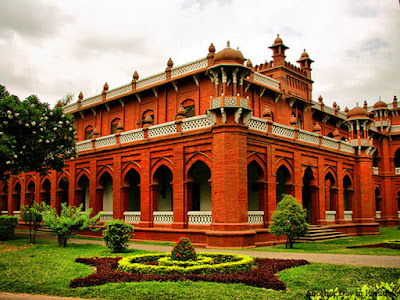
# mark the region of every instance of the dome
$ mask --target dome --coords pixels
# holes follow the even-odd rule
[[[279,44],[283,44],[283,42],[281,38],[280,39],[279,34],[277,34],[277,37],[274,42],[274,46]]]
[[[347,119],[369,119],[367,110],[361,107],[356,107],[352,109],[347,113]]]
[[[216,64],[220,63],[224,63],[233,64],[231,63],[243,65],[245,60],[244,56],[243,55],[239,50],[235,50],[231,48],[228,45],[228,47],[216,53],[214,57],[214,63]]]
[[[301,53],[301,58],[299,59],[308,59],[309,57],[309,56],[305,49],[304,50],[302,54]]]
[[[382,109],[387,109],[387,104],[380,100],[381,101],[376,102],[373,106],[374,111],[375,110]]]

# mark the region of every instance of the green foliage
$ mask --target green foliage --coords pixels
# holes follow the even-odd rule
[[[400,240],[387,240],[383,241],[383,245],[384,244],[388,246],[393,247],[400,248]]]
[[[105,225],[106,229],[103,232],[103,238],[106,244],[106,246],[112,250],[112,252],[123,252],[127,248],[128,244],[128,240],[133,236],[132,232],[134,231],[134,227],[130,224],[126,224],[123,220],[117,220],[108,221]]]
[[[308,231],[308,225],[306,221],[306,211],[303,209],[295,198],[289,195],[284,195],[283,199],[277,204],[277,208],[274,212],[272,218],[273,223],[270,228],[272,234],[279,235],[286,235],[287,237],[286,248],[293,248],[294,241],[298,238],[304,236]]]
[[[88,228],[94,231],[100,229],[93,229],[89,227],[92,226],[97,225],[100,217],[101,213],[91,218],[90,216],[93,209],[89,209],[81,213],[83,205],[82,204],[78,207],[72,207],[62,202],[62,208],[60,216],[57,212],[54,208],[48,207],[43,213],[43,220],[47,226],[55,232],[58,238],[59,246],[66,247],[68,239],[78,230],[83,230]]]
[[[364,285],[355,292],[339,291],[339,288],[332,289],[322,292],[312,292],[310,291],[307,293],[308,299],[315,300],[329,299],[330,300],[383,300],[396,299],[400,299],[400,278],[397,284],[394,283],[382,282],[380,284],[372,285]]]
[[[169,256],[158,259],[158,264],[162,266],[170,266],[187,267],[191,266],[209,264],[213,264],[214,260],[210,257],[202,256],[198,255],[196,261],[191,260],[185,261],[174,260]]]
[[[249,272],[253,266],[254,262],[253,258],[245,255],[235,254],[213,253],[199,253],[204,257],[209,257],[213,259],[214,264],[194,265],[185,267],[173,265],[175,266],[156,265],[142,264],[147,262],[156,261],[164,257],[169,257],[170,254],[166,253],[159,254],[149,254],[132,256],[123,258],[118,262],[120,271],[142,274],[150,274],[167,275],[176,273],[179,274],[191,274],[208,275],[217,273],[230,274],[238,272]]]
[[[197,258],[196,252],[192,244],[189,239],[185,237],[181,237],[175,245],[171,253],[171,258],[172,260],[183,261],[195,261]]]
[[[5,241],[9,240],[14,237],[16,225],[18,224],[18,217],[10,216],[0,216],[0,241]]]
[[[64,160],[75,156],[75,133],[73,116],[68,114],[64,114],[61,107],[50,108],[49,104],[40,102],[36,95],[32,95],[21,101],[16,96],[9,93],[4,86],[0,85],[0,180],[7,179],[10,174],[17,174],[30,171],[45,173],[49,168],[60,172],[64,165]]]
[[[24,222],[28,225],[29,229],[30,237],[30,243],[33,244],[35,243],[36,237],[37,232],[40,227],[40,224],[43,218],[42,215],[43,211],[46,209],[46,205],[43,201],[41,204],[39,204],[35,202],[31,205],[25,205],[21,207],[21,215],[23,222]]]

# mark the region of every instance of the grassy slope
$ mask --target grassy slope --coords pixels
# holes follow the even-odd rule
[[[278,252],[299,252],[341,254],[350,254],[373,255],[387,255],[400,256],[400,250],[383,248],[366,248],[346,249],[347,246],[382,243],[384,240],[393,239],[400,239],[400,231],[394,227],[387,227],[385,228],[380,228],[380,235],[368,236],[356,236],[327,241],[311,243],[295,243],[294,245],[295,249],[285,249],[285,245],[283,245],[248,249],[253,251]]]
[[[240,284],[225,285],[227,284],[180,282],[175,283],[161,282],[128,283],[110,284],[95,287],[71,289],[68,285],[71,279],[88,275],[92,272],[91,267],[73,262],[78,257],[113,256],[121,256],[121,254],[113,254],[105,247],[98,245],[90,245],[72,244],[67,248],[58,248],[54,242],[40,241],[37,245],[29,246],[27,239],[19,239],[8,242],[0,242],[0,291],[57,295],[87,298],[120,299],[262,299],[301,299],[308,289],[319,289],[332,288],[336,286],[343,288],[355,287],[360,283],[373,283],[381,281],[397,281],[400,276],[400,269],[393,269],[343,266],[316,264],[283,271],[279,277],[288,285],[289,291],[280,292],[251,287]],[[142,252],[133,250],[122,255],[123,256]]]

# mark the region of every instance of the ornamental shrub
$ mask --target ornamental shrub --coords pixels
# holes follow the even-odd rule
[[[46,205],[43,201],[41,204],[39,204],[35,202],[31,205],[25,205],[21,207],[21,215],[23,222],[24,222],[28,225],[30,236],[30,242],[31,244],[35,244],[36,235],[41,223],[42,219],[42,214],[46,207]]]
[[[123,220],[116,219],[116,220],[109,221],[104,224],[106,228],[103,232],[103,238],[105,242],[107,247],[111,249],[114,253],[123,252],[127,248],[128,244],[128,240],[133,236],[132,232],[134,231],[134,227],[130,224],[126,224]]]
[[[306,212],[300,205],[296,199],[290,195],[284,195],[283,199],[277,204],[277,208],[274,212],[272,218],[273,223],[271,225],[270,229],[272,234],[279,235],[286,235],[287,237],[286,248],[293,248],[294,241],[298,238],[304,236],[308,231],[308,225],[306,221]]]
[[[0,216],[0,241],[5,241],[9,240],[15,236],[15,230],[16,226],[18,223],[18,217],[12,216]]]
[[[192,244],[189,239],[185,237],[181,237],[175,245],[171,253],[171,258],[172,260],[183,261],[196,261],[197,257],[196,252]]]
[[[386,246],[392,247],[395,248],[399,248],[400,250],[400,240],[384,240],[383,243]]]
[[[79,207],[72,207],[62,202],[62,207],[60,216],[54,208],[48,207],[43,213],[43,220],[47,226],[55,232],[57,236],[59,245],[63,247],[67,247],[67,242],[70,237],[78,230],[83,230],[87,228],[93,231],[100,230],[91,228],[89,226],[97,225],[100,217],[101,213],[91,218],[90,216],[93,209],[89,209],[81,213],[83,205],[82,203]]]

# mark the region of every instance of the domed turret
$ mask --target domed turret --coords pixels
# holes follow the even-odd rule
[[[229,40],[228,43],[227,48],[224,49],[216,53],[214,57],[214,63],[215,65],[220,64],[238,64],[243,65],[245,60],[245,59],[243,55],[239,50],[235,50],[231,48],[230,47]]]
[[[380,100],[373,105],[373,110],[386,109],[388,108],[386,103]]]
[[[369,119],[367,110],[361,107],[356,107],[352,109],[347,113],[347,120],[356,119]]]

